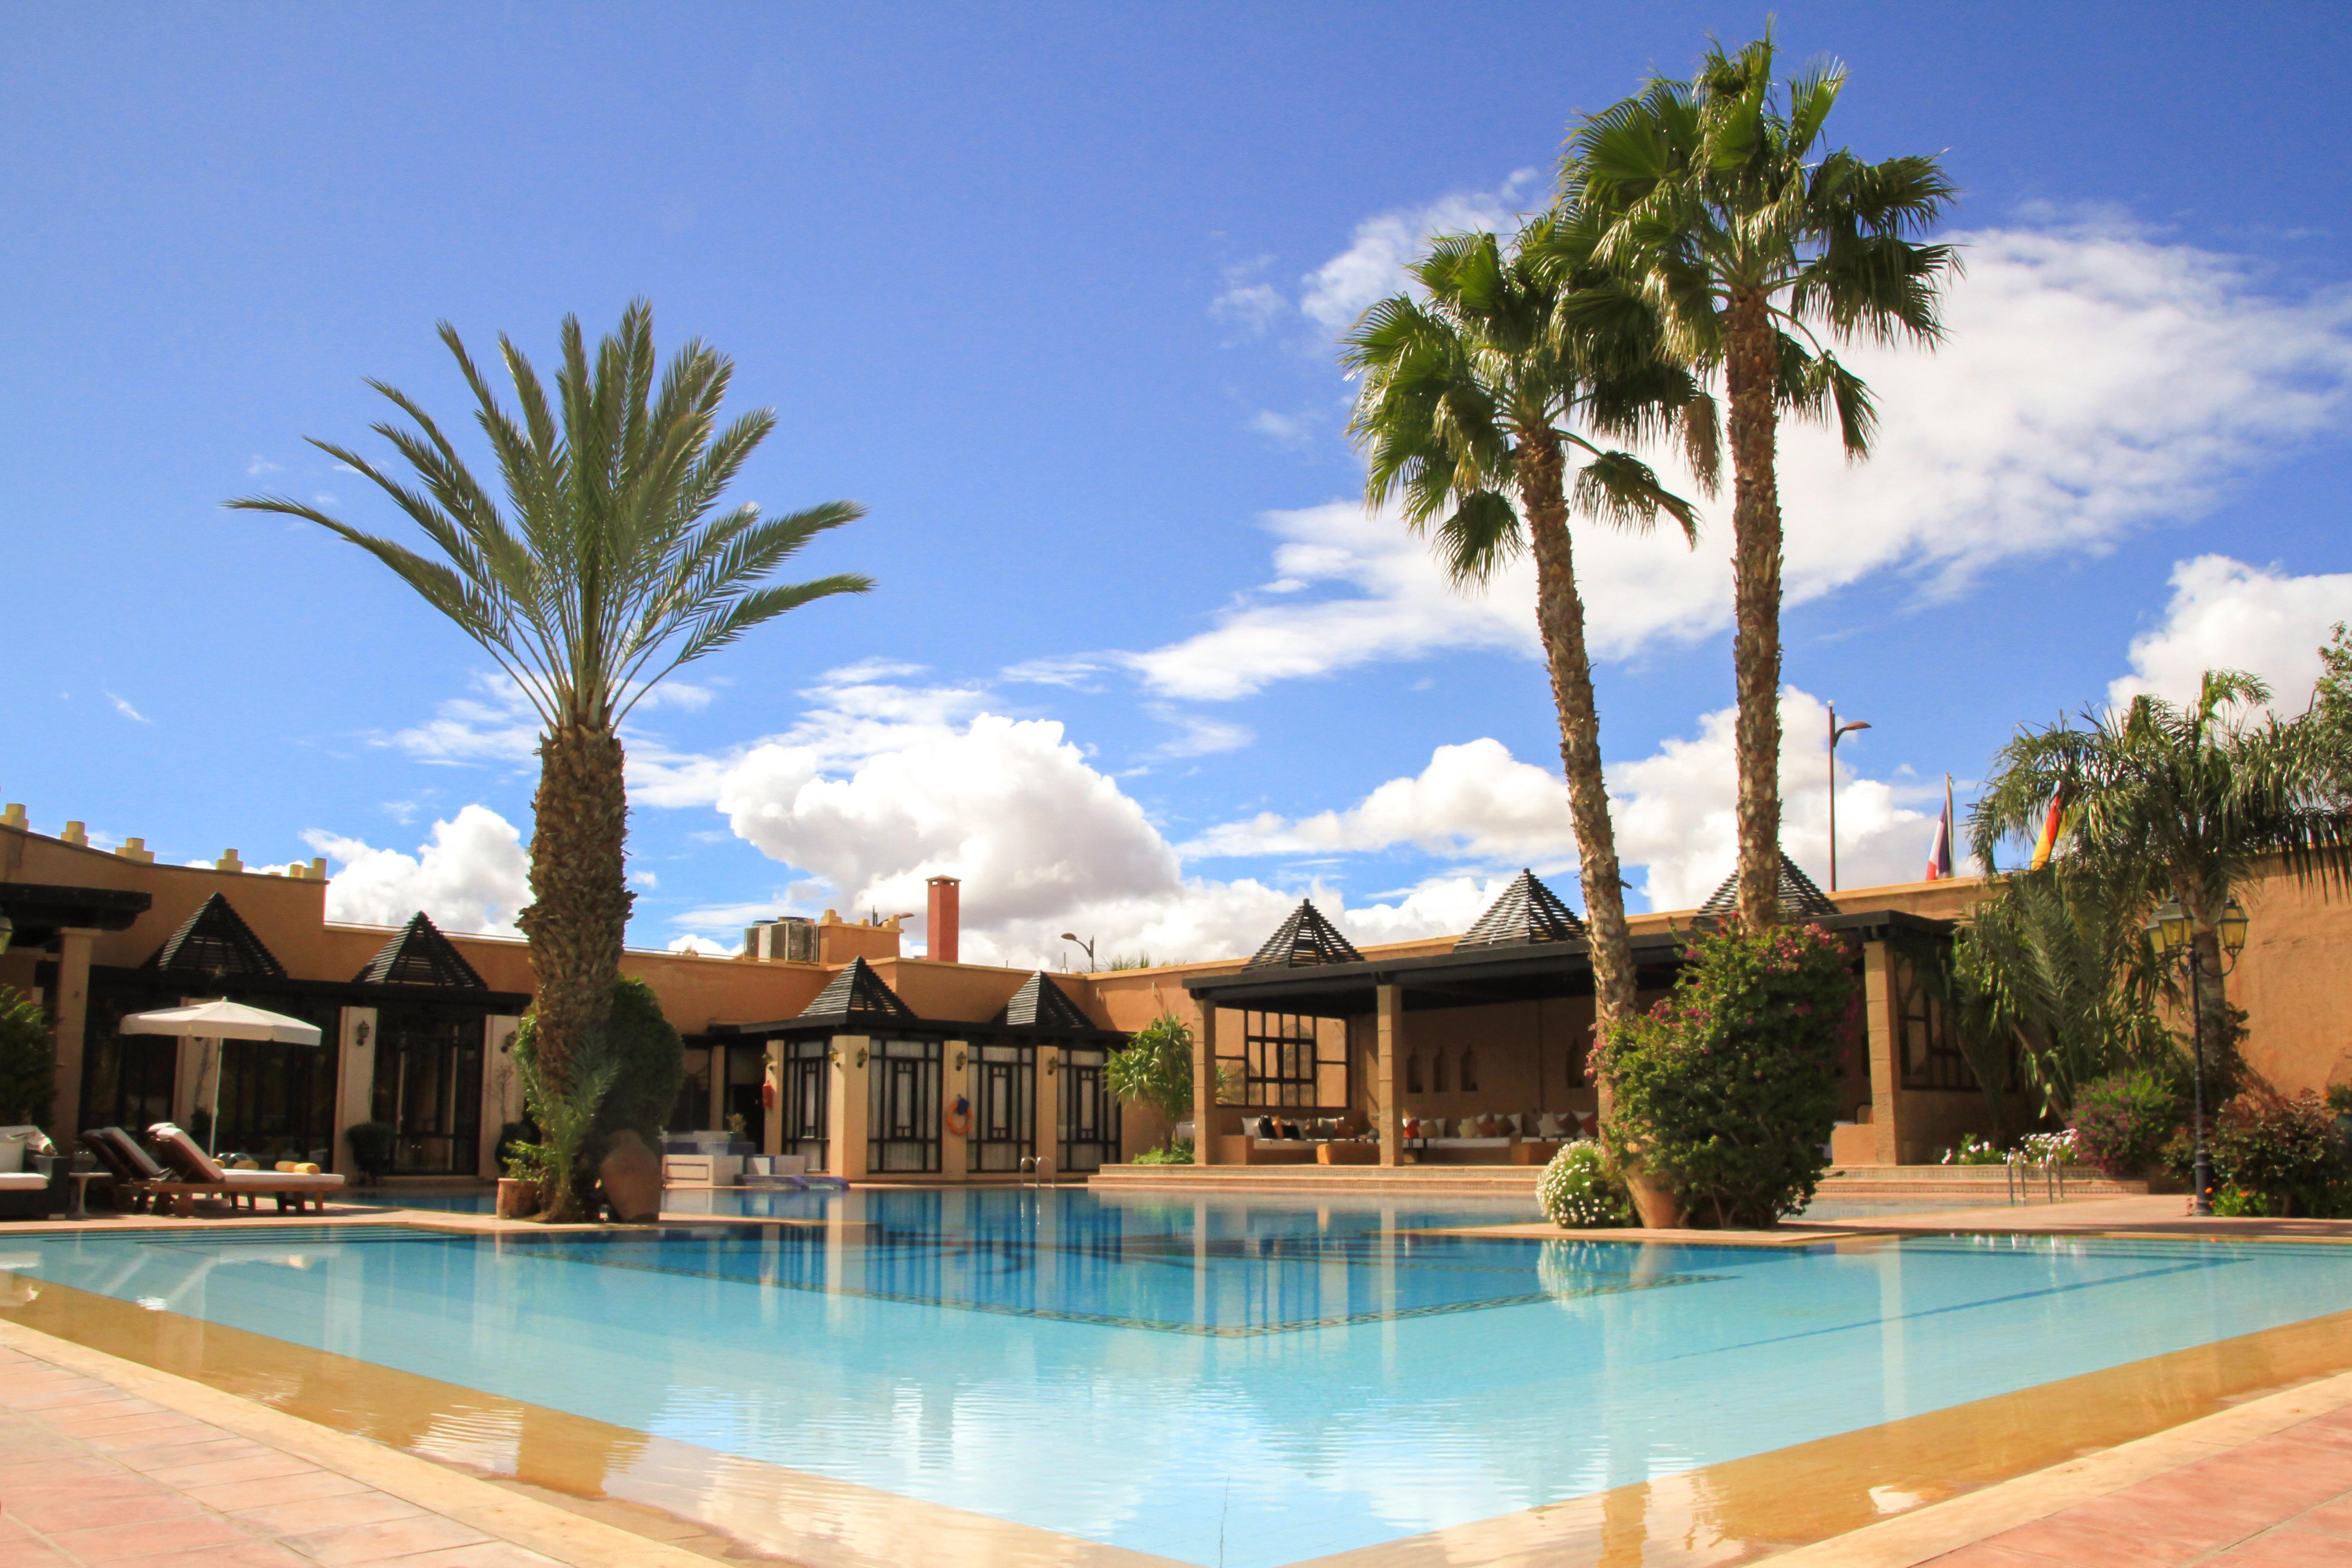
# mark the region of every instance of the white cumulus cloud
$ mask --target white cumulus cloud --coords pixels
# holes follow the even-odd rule
[[[2110,683],[2108,700],[2118,706],[2145,692],[2179,702],[2195,700],[2205,670],[2234,668],[2258,675],[2273,688],[2273,707],[2285,714],[2303,711],[2323,670],[2318,653],[2338,622],[2352,621],[2352,574],[2296,575],[2210,553],[2178,563],[2171,574],[2172,595],[2159,625],[2134,639],[2129,651],[2131,673]]]
[[[1999,228],[1958,235],[1969,265],[1948,299],[1949,341],[1936,353],[1859,344],[1843,353],[1876,393],[1883,423],[1871,461],[1848,465],[1830,432],[1792,425],[1780,442],[1788,602],[1803,604],[1883,572],[1909,574],[1927,595],[1955,593],[1985,570],[2019,558],[2103,552],[2141,527],[2198,516],[2237,478],[2295,443],[2341,423],[2352,370],[2352,295],[2286,300],[2260,292],[2235,259],[2112,225]],[[1450,591],[1421,541],[1350,499],[1262,517],[1276,542],[1272,578],[1220,613],[1207,630],[1128,660],[1161,695],[1203,700],[1241,698],[1275,682],[1456,648],[1501,648],[1535,658],[1532,572],[1523,561],[1480,596]],[[1671,534],[1640,539],[1580,528],[1578,565],[1597,655],[1622,659],[1654,640],[1709,636],[1729,623],[1728,494],[1702,507],[1706,532],[1696,554]],[[1415,226],[1382,219],[1332,265],[1322,308],[1337,321],[1393,286]],[[1687,487],[1668,458],[1662,469]]]
[[[529,901],[526,857],[520,830],[487,806],[467,804],[450,820],[434,822],[431,839],[413,856],[320,830],[304,834],[306,843],[338,865],[327,891],[326,912],[330,920],[368,924],[398,925],[421,910],[446,930],[515,935],[514,918]]]
[[[1358,224],[1349,247],[1305,278],[1300,308],[1305,315],[1335,332],[1349,326],[1368,305],[1407,288],[1406,268],[1424,253],[1433,236],[1468,231],[1516,232],[1524,210],[1541,204],[1543,177],[1536,169],[1516,171],[1499,191],[1454,193],[1425,205],[1402,208],[1377,215]]]
[[[1500,742],[1486,737],[1465,744],[1438,746],[1421,774],[1385,782],[1352,806],[1289,820],[1272,814],[1218,826],[1180,847],[1188,856],[1263,856],[1379,850],[1406,845],[1451,858],[1547,868],[1573,865],[1577,851],[1565,786],[1558,773],[1515,759]]]

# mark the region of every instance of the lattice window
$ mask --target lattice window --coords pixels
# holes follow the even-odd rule
[[[1945,1016],[1942,1001],[1920,980],[1915,968],[1906,962],[1892,965],[1896,992],[1895,1026],[1902,1084],[1907,1089],[1945,1090],[1973,1090],[1979,1084]]]
[[[1220,1054],[1221,1102],[1280,1107],[1345,1107],[1350,1103],[1346,1021],[1288,1014],[1243,1012],[1239,1055]]]

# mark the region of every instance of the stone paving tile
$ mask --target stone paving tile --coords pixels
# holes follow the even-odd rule
[[[286,1538],[289,1546],[329,1568],[349,1568],[402,1559],[428,1551],[474,1545],[491,1542],[488,1533],[439,1515],[421,1514],[417,1517],[371,1524],[341,1526],[332,1530]]]

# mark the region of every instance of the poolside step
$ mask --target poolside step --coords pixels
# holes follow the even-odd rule
[[[1509,1195],[1532,1193],[1541,1170],[1534,1166],[1425,1165],[1399,1167],[1292,1164],[1288,1165],[1108,1165],[1089,1176],[1088,1187],[1179,1187],[1192,1190],[1331,1191],[1393,1191]]]
[[[1910,1197],[1949,1199],[1981,1196],[1991,1205],[2008,1202],[2012,1179],[2006,1168],[1997,1165],[1967,1166],[1937,1164],[1910,1166],[1844,1166],[1832,1169],[1821,1182],[1817,1196],[1822,1199],[1856,1200]],[[2115,1179],[2089,1167],[2067,1167],[2063,1173],[2067,1197],[2146,1194],[2150,1189],[2147,1181]],[[2027,1168],[2017,1174],[2037,1194],[2057,1184],[2038,1168]]]

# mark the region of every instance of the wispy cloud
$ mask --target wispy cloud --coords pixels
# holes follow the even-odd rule
[[[124,717],[142,724],[152,724],[152,721],[137,710],[130,701],[110,691],[103,693],[114,709]]]
[[[248,476],[257,478],[284,471],[282,466],[257,454],[250,460],[246,470]]]

